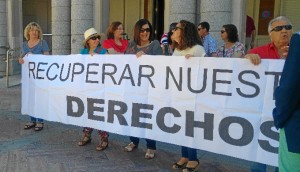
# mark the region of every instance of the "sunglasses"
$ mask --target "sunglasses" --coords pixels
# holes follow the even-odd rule
[[[222,35],[224,32],[227,32],[223,30],[219,31],[221,32]]]
[[[99,36],[94,36],[89,39],[95,40],[98,39],[100,40],[101,37]]]
[[[277,26],[273,28],[270,32],[275,31],[276,32],[280,31],[284,28],[287,30],[291,30],[292,29],[292,25],[284,25],[280,26]]]
[[[179,29],[183,30],[183,28],[175,26],[177,27],[174,28],[174,32],[175,31]]]
[[[150,32],[150,28],[145,28],[147,29],[140,29],[140,33],[149,32]]]

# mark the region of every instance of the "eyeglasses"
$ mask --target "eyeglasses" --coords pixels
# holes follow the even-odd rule
[[[100,40],[102,38],[99,36],[94,36],[89,39],[95,40],[98,39]]]
[[[145,28],[147,29],[140,29],[140,33],[149,32],[150,32],[150,28]]]
[[[174,32],[175,31],[179,29],[183,30],[182,29],[184,28],[178,27],[177,26],[174,28]]]
[[[292,25],[284,25],[280,26],[277,26],[273,28],[270,32],[275,31],[276,32],[280,31],[284,28],[287,30],[291,30],[292,29]]]
[[[223,33],[227,31],[224,30],[219,31],[221,32],[222,35]]]

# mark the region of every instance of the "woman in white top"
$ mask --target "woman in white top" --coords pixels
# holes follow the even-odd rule
[[[200,38],[197,31],[197,27],[192,23],[184,20],[181,20],[176,26],[173,32],[172,36],[172,40],[176,41],[174,45],[175,49],[173,55],[174,56],[185,56],[186,60],[192,57],[204,57],[205,55],[205,51],[200,40]],[[182,156],[177,162],[173,164],[172,168],[175,169],[182,169],[186,172],[191,171],[197,171],[199,168],[199,161],[197,158],[197,150],[193,148],[190,148],[182,146],[181,153],[182,151]]]
[[[205,53],[205,51],[202,45],[202,43],[197,32],[197,27],[194,28],[195,25],[187,21],[183,20],[176,25],[176,26],[173,32],[172,38],[175,42],[174,46],[175,48],[173,55],[174,56],[185,56],[187,59],[191,57],[204,57]]]

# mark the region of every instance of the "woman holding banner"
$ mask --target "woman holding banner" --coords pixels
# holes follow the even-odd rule
[[[92,55],[97,54],[106,54],[107,50],[101,47],[100,41],[101,37],[98,33],[94,28],[90,28],[84,32],[84,36],[85,40],[83,42],[84,48],[80,50],[80,54],[88,54]],[[100,151],[105,150],[108,146],[108,139],[109,135],[108,132],[104,131],[98,130],[98,133],[100,137],[101,141],[101,142],[96,148],[96,150]],[[84,135],[82,140],[78,142],[79,147],[80,146],[84,146],[89,143],[91,142],[91,135],[93,130],[92,128],[84,127],[83,131]]]
[[[49,53],[49,49],[48,45],[46,41],[42,39],[43,35],[42,30],[39,24],[35,22],[31,22],[25,27],[24,32],[24,36],[27,41],[23,42],[22,53],[20,58],[19,59],[19,63],[22,64],[24,63],[23,57],[26,55],[31,54],[43,54],[48,55]],[[44,125],[43,123],[43,119],[32,117],[31,116],[31,121],[25,124],[24,128],[25,130],[29,129],[34,128],[35,131],[40,131],[42,130]]]
[[[136,22],[134,29],[134,40],[130,42],[125,52],[125,54],[135,54],[138,58],[142,56],[143,55],[162,55],[162,49],[158,40],[153,40],[153,33],[152,26],[148,20],[144,19],[140,19],[140,20]],[[147,145],[147,150],[145,156],[146,159],[150,159],[154,158],[154,154],[156,149],[156,143],[154,140],[146,139]],[[125,151],[130,152],[137,148],[139,143],[139,138],[135,137],[130,137],[131,143],[129,144],[125,147]]]
[[[173,56],[183,56],[187,59],[191,58],[192,57],[204,57],[205,55],[205,51],[203,47],[199,36],[197,31],[197,27],[192,23],[188,21],[184,20],[181,20],[176,26],[173,32],[172,38],[175,42],[174,46],[175,48],[175,52],[174,50]],[[190,148],[182,146],[181,150],[182,156],[177,162],[173,164],[172,168],[175,169],[183,169],[184,172],[193,171],[197,171],[199,168],[199,161],[197,158],[197,150],[193,148]]]

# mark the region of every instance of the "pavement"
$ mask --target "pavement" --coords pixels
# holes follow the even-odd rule
[[[6,89],[6,78],[0,78],[0,172],[108,172],[112,171],[117,172],[175,172],[180,170],[171,170],[171,165],[180,158],[180,146],[159,142],[157,144],[156,158],[149,160],[145,159],[144,156],[146,150],[144,138],[141,140],[139,148],[132,152],[124,152],[124,148],[129,142],[129,137],[110,133],[109,146],[105,151],[96,151],[96,147],[99,142],[99,138],[96,131],[92,134],[92,143],[80,148],[77,144],[82,136],[82,129],[81,127],[54,122],[45,121],[45,125],[43,130],[38,132],[31,130],[23,130],[24,124],[29,120],[29,116],[21,114],[20,110],[21,106],[21,92],[20,75],[10,77],[10,86]],[[198,150],[198,156],[200,163],[200,171],[207,172],[248,172],[253,163],[235,158],[216,154],[201,150]],[[275,168],[268,166],[266,171],[271,172]]]

